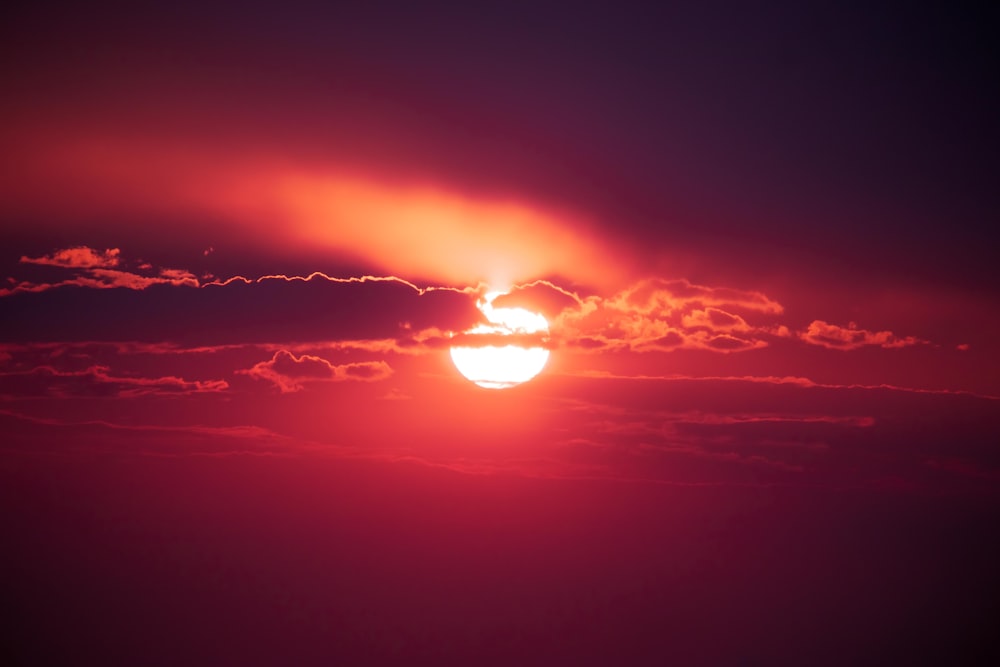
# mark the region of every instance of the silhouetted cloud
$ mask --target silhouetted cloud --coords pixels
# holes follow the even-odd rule
[[[278,344],[311,341],[406,339],[426,330],[461,331],[482,320],[482,314],[475,307],[475,289],[421,288],[396,277],[333,278],[319,273],[304,277],[268,276],[253,280],[240,277],[200,284],[190,274],[169,272],[166,276],[144,277],[129,273],[109,274],[107,269],[94,269],[101,275],[81,276],[59,285],[48,284],[42,291],[17,287],[0,300],[0,315],[5,323],[0,339],[10,342],[81,341],[166,342],[188,347],[256,343]],[[94,288],[126,287],[130,289],[90,289]]]

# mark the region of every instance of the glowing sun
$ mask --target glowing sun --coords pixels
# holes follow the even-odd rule
[[[482,387],[494,389],[508,388],[530,380],[542,370],[549,357],[549,350],[539,344],[548,332],[548,323],[542,315],[520,308],[494,308],[491,303],[500,293],[495,292],[487,294],[477,305],[489,323],[477,325],[460,336],[463,343],[481,342],[486,344],[455,344],[450,349],[451,358],[459,371],[464,377]],[[499,345],[486,343],[499,342],[506,336],[512,337],[511,343]],[[520,338],[520,344],[513,343]]]

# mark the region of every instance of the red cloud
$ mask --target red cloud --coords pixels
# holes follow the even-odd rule
[[[283,393],[297,392],[304,388],[304,382],[317,381],[361,381],[372,382],[388,378],[393,372],[390,366],[383,361],[358,362],[339,365],[334,365],[320,357],[304,354],[298,357],[286,350],[278,350],[269,361],[260,362],[248,369],[235,371],[239,374],[272,382]]]
[[[118,266],[120,251],[117,247],[100,252],[86,246],[78,246],[55,251],[48,255],[36,258],[30,258],[24,255],[20,259],[21,263],[74,268],[109,268]]]
[[[857,328],[857,323],[851,322],[846,327],[830,324],[821,320],[815,320],[810,324],[805,332],[801,334],[801,338],[808,343],[825,347],[829,349],[851,350],[866,346],[878,346],[884,348],[896,348],[909,346],[928,342],[912,336],[900,337],[889,331],[882,331],[876,332]]]

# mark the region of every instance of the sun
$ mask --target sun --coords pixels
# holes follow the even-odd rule
[[[489,323],[478,325],[459,336],[462,343],[481,342],[477,345],[455,344],[450,349],[451,358],[456,367],[464,377],[482,387],[492,389],[500,389],[512,387],[532,379],[543,369],[549,357],[549,350],[540,344],[548,332],[548,323],[542,315],[520,308],[493,308],[492,302],[500,293],[491,291],[477,304]],[[500,345],[488,343],[501,342],[504,337],[512,337],[511,342]]]

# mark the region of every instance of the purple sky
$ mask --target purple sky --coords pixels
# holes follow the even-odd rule
[[[0,21],[0,155],[0,529],[2,533],[0,662],[12,664],[733,665],[957,664],[998,652],[989,620],[996,615],[1000,462],[1000,291],[992,232],[998,219],[997,12],[960,7],[711,3],[591,8],[545,3],[284,3],[24,4]],[[548,318],[550,359],[538,378],[509,390],[484,390],[461,377],[448,357],[452,338],[485,320],[476,303],[490,290],[510,291],[495,306],[527,308]]]

